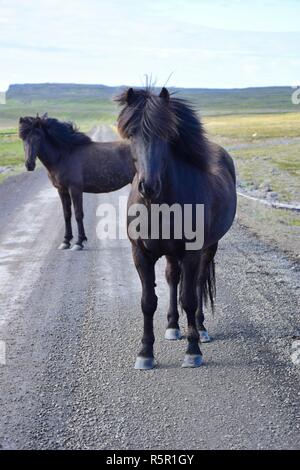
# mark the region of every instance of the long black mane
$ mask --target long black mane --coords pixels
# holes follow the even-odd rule
[[[71,122],[62,122],[54,118],[42,117],[28,117],[20,118],[19,125],[19,135],[22,140],[26,140],[31,133],[38,129],[42,129],[45,133],[45,134],[56,147],[63,147],[71,149],[77,146],[90,144],[92,141],[89,136],[79,131],[75,125]]]
[[[121,105],[124,106],[119,115],[118,120],[118,130],[123,138],[128,138],[138,132],[141,132],[145,140],[154,135],[159,137],[167,141],[171,144],[174,154],[205,171],[214,172],[215,170],[216,161],[212,152],[208,150],[209,143],[206,137],[204,129],[195,109],[185,100],[172,96],[166,101],[152,92],[151,88],[133,90],[134,95],[134,100],[128,104],[128,89],[114,99]]]

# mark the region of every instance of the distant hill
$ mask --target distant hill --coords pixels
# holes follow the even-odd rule
[[[258,87],[256,88],[232,89],[184,89],[185,96],[192,101],[202,109],[207,109],[211,108],[220,110],[221,112],[227,110],[233,113],[238,112],[244,113],[249,112],[280,112],[289,111],[296,112],[300,110],[291,101],[292,87]]]
[[[42,101],[46,100],[53,101],[57,100],[62,101],[88,100],[99,99],[108,99],[121,88],[99,85],[64,84],[48,83],[44,84],[14,84],[10,85],[6,95],[8,101],[11,100],[26,102],[37,101]]]
[[[261,88],[229,89],[171,88],[171,91],[192,101],[196,107],[200,109],[204,114],[224,114],[252,112],[296,112],[300,109],[291,103],[292,88],[288,87],[263,87]],[[45,102],[63,102],[67,103],[86,102],[108,101],[123,88],[100,85],[65,84],[53,83],[46,83],[44,84],[16,84],[10,85],[6,94],[7,102],[15,101],[24,103]]]

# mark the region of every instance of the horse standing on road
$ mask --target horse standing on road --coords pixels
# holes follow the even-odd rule
[[[183,208],[185,204],[192,205],[194,218],[196,205],[204,205],[204,242],[201,248],[196,250],[187,249],[186,239],[184,235],[179,239],[173,236],[169,239],[140,236],[136,238],[131,237],[129,228],[133,217],[128,217],[128,232],[132,245],[133,259],[142,283],[142,294],[141,305],[144,318],[144,330],[141,349],[135,364],[135,369],[152,369],[155,364],[153,350],[154,338],[153,319],[157,306],[157,297],[155,293],[155,263],[163,254],[167,260],[166,276],[170,289],[170,304],[165,339],[179,339],[181,335],[178,322],[177,293],[179,283],[181,306],[186,313],[188,326],[187,335],[188,345],[182,367],[199,367],[202,362],[202,354],[199,347],[199,334],[202,341],[209,341],[209,336],[204,325],[203,302],[209,298],[213,307],[215,292],[215,283],[214,260],[219,241],[232,226],[236,210],[236,192],[235,171],[232,159],[224,149],[208,141],[199,118],[187,102],[171,96],[165,87],[157,97],[149,87],[144,90],[130,88],[115,99],[123,106],[118,119],[118,129],[122,137],[129,140],[137,171],[133,181],[128,203],[128,211],[136,204],[144,205],[151,219],[151,205],[156,204],[179,205]],[[174,220],[171,224],[171,233],[174,233]]]
[[[132,182],[135,172],[135,168],[133,163],[129,144],[125,142],[108,142],[102,143],[94,142],[85,134],[81,132],[71,123],[61,122],[46,115],[42,117],[21,117],[19,121],[19,134],[24,143],[25,157],[25,164],[28,171],[34,171],[37,156],[48,171],[48,175],[53,185],[57,188],[62,204],[65,223],[65,233],[63,242],[58,249],[70,249],[70,243],[73,237],[71,220],[72,212],[72,202],[78,229],[78,238],[71,250],[82,250],[83,242],[87,241],[83,223],[83,192],[90,193],[105,193],[117,190]]]

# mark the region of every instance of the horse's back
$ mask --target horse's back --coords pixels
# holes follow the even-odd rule
[[[210,141],[209,146],[210,144],[210,149],[213,155],[213,159],[214,159],[218,169],[220,169],[221,173],[225,170],[227,170],[231,176],[234,183],[235,185],[236,183],[236,174],[235,169],[234,162],[232,158],[228,152],[221,146],[220,145]]]
[[[132,182],[135,171],[131,155],[130,147],[123,142],[114,142],[97,143],[93,143],[89,148],[87,152],[82,156],[81,161],[83,180],[83,191],[94,193],[105,193],[117,190]]]
[[[210,193],[207,211],[208,215],[208,225],[205,230],[206,234],[206,240],[205,245],[209,246],[215,243],[223,237],[227,233],[231,226],[235,217],[237,200],[236,189],[236,176],[234,163],[232,158],[226,150],[218,144],[210,142],[210,150],[212,154],[213,163],[212,167],[213,171],[213,176],[209,179]]]

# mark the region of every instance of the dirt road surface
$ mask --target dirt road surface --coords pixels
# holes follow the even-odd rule
[[[281,254],[257,239],[236,223],[230,233],[222,240],[217,257],[217,276],[218,298],[215,318],[208,314],[207,326],[215,341],[202,346],[205,365],[194,370],[180,368],[187,342],[168,342],[164,340],[168,295],[164,274],[164,259],[157,264],[157,277],[159,304],[155,319],[157,369],[150,371],[135,371],[133,367],[142,332],[142,317],[140,309],[140,284],[133,265],[128,241],[100,240],[96,236],[97,208],[102,201],[117,204],[120,195],[126,196],[129,187],[109,195],[85,195],[85,224],[89,242],[83,252],[58,251],[57,247],[62,240],[63,222],[59,198],[42,170],[9,179],[0,186],[0,342],[6,346],[6,358],[0,366],[0,448],[7,449],[257,449],[263,448],[300,449],[300,367],[292,362],[292,346],[299,335],[299,271]],[[114,137],[109,129],[102,129],[96,137],[108,140]],[[185,327],[185,316],[181,315],[181,327]]]

